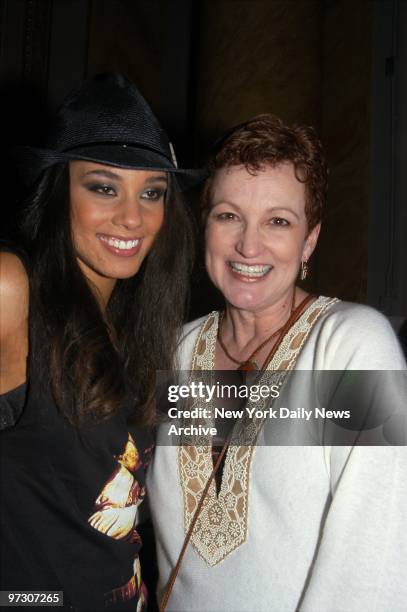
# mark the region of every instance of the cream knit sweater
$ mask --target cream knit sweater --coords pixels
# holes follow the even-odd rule
[[[407,609],[407,447],[335,446],[256,446],[252,454],[247,489],[247,534],[244,541],[212,567],[189,545],[167,609],[176,612],[403,612]],[[296,362],[297,370],[404,370],[406,365],[397,341],[386,319],[371,308],[338,301],[317,320]],[[159,431],[154,461],[149,470],[147,484],[156,537],[160,577],[158,591],[160,598],[184,541],[184,499],[180,481],[177,447],[159,445],[165,440],[166,430]],[[192,350],[204,317],[185,326],[179,354],[181,369],[190,369]]]

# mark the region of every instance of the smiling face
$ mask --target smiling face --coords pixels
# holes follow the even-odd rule
[[[236,308],[258,313],[291,298],[301,261],[307,261],[315,247],[319,232],[319,224],[308,234],[305,210],[305,185],[296,178],[293,165],[288,162],[275,167],[267,166],[252,176],[242,165],[220,169],[215,175],[211,191],[211,203],[206,226],[206,267],[211,280],[222,293],[228,303]]]
[[[72,161],[70,165],[70,207],[72,240],[79,265],[86,278],[97,288],[103,300],[107,302],[117,280],[132,277],[137,273],[150,250],[163,222],[164,214],[164,203],[167,184],[167,178],[165,172],[153,171],[130,170],[84,161]]]

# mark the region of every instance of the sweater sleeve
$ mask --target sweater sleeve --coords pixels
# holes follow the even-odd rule
[[[407,608],[407,446],[335,446],[330,449],[331,498],[321,529],[319,543],[298,610],[303,612],[404,612]],[[383,316],[369,308],[352,305],[352,316],[345,310],[332,317],[321,330],[317,349],[324,358],[325,369],[347,370],[404,370],[406,366],[399,344],[390,326]],[[407,406],[405,402],[403,420],[405,425]]]
[[[349,453],[347,447],[334,447],[331,454],[331,476],[334,488],[332,500],[322,530],[319,546],[300,607],[300,612],[405,612],[407,604],[407,491],[406,483],[407,459],[407,447],[353,447]]]
[[[399,342],[389,322],[381,313],[370,307],[361,305],[339,302],[333,311],[329,311],[324,319],[315,329],[316,337],[315,342],[308,342],[313,353],[313,370],[406,370],[406,362]]]

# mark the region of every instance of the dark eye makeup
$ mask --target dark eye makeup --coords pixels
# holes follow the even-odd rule
[[[147,189],[146,189],[142,192],[141,197],[148,200],[155,201],[161,200],[165,196],[166,192],[166,189],[162,188],[149,188]]]
[[[92,192],[102,194],[100,195],[111,196],[116,195],[116,191],[112,185],[104,183],[91,183],[85,185],[88,190]]]
[[[104,196],[112,197],[117,195],[117,191],[111,184],[103,183],[89,183],[84,186],[90,191]],[[143,199],[153,201],[158,201],[165,197],[166,192],[166,188],[151,188],[144,189],[139,196]]]

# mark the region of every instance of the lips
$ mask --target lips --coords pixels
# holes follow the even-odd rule
[[[239,262],[229,261],[228,265],[232,272],[243,280],[244,279],[256,280],[264,278],[268,273],[272,270],[273,266],[266,264],[246,264]]]
[[[141,247],[142,242],[142,238],[128,238],[115,236],[111,236],[102,234],[97,234],[97,237],[101,242],[106,249],[111,253],[118,256],[125,257],[130,257],[138,253]]]

